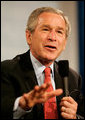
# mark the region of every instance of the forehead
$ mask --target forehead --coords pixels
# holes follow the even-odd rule
[[[60,15],[55,13],[45,12],[43,13],[41,13],[38,17],[38,25],[47,24],[53,25],[54,26],[58,26],[63,27],[61,26],[65,27],[65,22],[64,18]]]

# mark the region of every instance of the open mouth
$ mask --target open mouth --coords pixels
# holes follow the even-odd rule
[[[56,49],[56,47],[54,46],[47,45],[44,47],[51,49]]]

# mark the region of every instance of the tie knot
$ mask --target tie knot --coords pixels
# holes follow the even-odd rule
[[[46,67],[48,68],[45,68],[44,73],[45,71],[45,77],[49,77],[51,72],[51,68],[50,67]]]

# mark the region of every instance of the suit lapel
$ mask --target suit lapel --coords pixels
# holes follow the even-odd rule
[[[59,75],[58,68],[58,63],[56,61],[54,64],[54,76],[55,84],[55,88],[58,89],[59,88],[64,89],[63,82],[61,76]],[[59,118],[61,118],[62,119],[60,112],[61,113],[60,109],[60,105],[61,99],[64,97],[64,93],[60,94],[62,95],[56,97],[57,104],[58,114]]]
[[[28,52],[21,56],[21,63],[20,61],[21,64],[24,76],[24,82],[26,89],[27,92],[33,90],[34,86],[37,85],[38,85],[37,79],[34,71],[30,57],[30,51],[28,51]],[[37,105],[33,107],[34,112],[35,110],[33,118],[36,119],[34,118],[42,119],[43,117],[43,108],[42,104],[37,104]]]
[[[26,72],[26,74],[24,78],[25,78],[25,84],[27,89],[32,90],[36,84],[37,85],[38,85],[37,80],[35,75],[34,70],[29,70],[31,71]]]
[[[23,71],[24,81],[25,87],[26,85],[27,91],[33,90],[31,89],[35,88],[33,87],[38,84],[36,76],[31,62],[30,57],[30,51],[27,52],[21,56],[20,65],[21,63],[21,68]]]

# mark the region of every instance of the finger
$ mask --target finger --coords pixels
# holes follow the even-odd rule
[[[53,97],[61,95],[63,92],[63,90],[61,89],[56,89],[55,91],[47,92],[47,95],[48,99]]]
[[[60,103],[61,108],[62,106],[67,108],[70,109],[76,113],[77,111],[77,106],[66,101],[64,101]]]
[[[76,103],[74,99],[73,98],[69,96],[70,97],[64,97],[63,96],[62,101],[67,101],[71,103]]]
[[[33,95],[33,91],[32,91],[28,93],[23,95],[24,98],[26,103],[26,107],[30,108],[34,106],[35,104],[35,99]]]
[[[62,106],[60,110],[62,111],[60,112],[66,112],[66,107]]]
[[[67,108],[63,106],[61,108],[61,112],[65,112],[66,113],[75,115],[76,113],[76,111],[70,108]]]
[[[63,97],[63,99],[61,101],[60,106],[70,107],[75,110],[77,110],[77,107],[78,105],[76,101],[74,101],[74,99],[70,97]]]
[[[33,94],[33,96],[37,96],[37,97],[41,95],[47,90],[50,85],[50,83],[48,83],[44,84],[46,83],[42,84],[41,86],[35,86]]]
[[[49,83],[45,83],[40,86],[36,85],[38,86],[35,86],[34,90],[38,92],[39,92],[46,89],[50,86],[50,81]]]
[[[36,104],[39,103],[45,103],[47,99],[45,98],[41,98],[36,100]]]
[[[31,99],[32,100],[35,102],[37,101],[35,100],[39,101],[36,99],[40,99],[42,94],[46,93],[44,91],[49,87],[50,83],[46,83],[48,84],[44,84],[40,86],[36,85],[34,89],[35,90],[33,90],[30,92],[23,95],[24,98],[27,105],[28,103],[31,104],[29,103]],[[29,98],[29,99],[28,100],[28,98]]]
[[[66,119],[76,119],[76,117],[74,115],[63,112],[61,112],[61,116]]]
[[[49,99],[56,96],[57,94],[57,96],[61,94],[62,94],[62,89],[57,89],[57,90],[49,92],[46,92],[40,96],[38,96],[37,103],[43,103],[47,101]]]
[[[60,106],[64,106],[64,107],[68,108],[72,107],[72,104],[67,101],[61,101],[60,104]]]
[[[28,104],[28,94],[24,93],[23,96],[25,100],[26,104]]]

